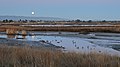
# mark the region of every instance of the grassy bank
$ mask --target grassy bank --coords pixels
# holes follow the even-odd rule
[[[120,67],[120,57],[112,56],[111,56],[100,54],[93,53],[89,54],[73,53],[64,53],[60,51],[52,51],[44,49],[39,49],[27,47],[15,47],[1,46],[0,49],[0,67]]]
[[[50,27],[46,26],[37,26],[39,27],[25,26],[26,27],[22,26],[0,26],[0,31],[6,31],[8,29],[18,30],[22,31],[20,30],[33,31],[60,31],[73,32],[79,32],[83,33],[92,32],[109,32],[116,33],[120,33],[120,25],[114,25],[112,26],[97,26],[99,27],[95,26],[54,26]]]

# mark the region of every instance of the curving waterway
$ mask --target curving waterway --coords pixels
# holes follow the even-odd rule
[[[57,46],[60,46],[65,48],[64,51],[76,52],[89,53],[93,52],[109,54],[114,55],[120,55],[120,34],[118,33],[95,33],[81,34],[78,32],[41,32],[31,31],[33,32],[28,32],[28,35],[24,37],[26,38],[24,39],[18,39],[23,37],[20,35],[17,36],[19,38],[16,40],[32,41],[43,41],[53,44]],[[7,38],[16,39],[16,36],[12,36],[11,37],[6,35],[4,32],[1,32],[0,34],[0,38]]]

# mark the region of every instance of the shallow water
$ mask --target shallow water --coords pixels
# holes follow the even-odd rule
[[[120,55],[119,49],[120,45],[120,34],[114,33],[96,33],[84,34],[80,34],[77,32],[73,33],[75,32],[60,32],[62,33],[58,32],[36,32],[32,31],[34,32],[27,32],[30,33],[34,34],[34,36],[29,36],[29,35],[25,37],[27,38],[23,39],[18,39],[20,40],[29,41],[27,40],[32,41],[38,41],[43,40],[47,42],[51,43],[57,46],[60,46],[65,47],[65,51],[78,52],[88,53],[93,52],[103,53],[107,54],[106,53],[114,55]],[[1,33],[0,38],[7,38],[8,36],[4,34],[2,34]],[[19,36],[17,37],[22,38],[22,36]],[[12,37],[13,39],[13,36]]]

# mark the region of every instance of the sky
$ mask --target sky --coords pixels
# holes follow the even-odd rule
[[[16,16],[33,16],[32,13],[34,10],[35,14],[34,16],[39,17],[55,17],[69,19],[75,20],[73,19],[88,20],[120,20],[120,0],[0,0],[0,15],[5,16],[3,15]]]

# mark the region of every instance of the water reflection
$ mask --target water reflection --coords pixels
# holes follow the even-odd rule
[[[7,35],[7,38],[11,38],[20,39],[26,39],[26,36],[24,35]]]
[[[27,36],[23,35],[22,38],[25,39],[26,37]]]
[[[109,53],[113,54],[113,53],[117,54],[119,53],[120,55],[119,51],[115,51],[119,49],[120,51],[120,34],[112,33],[91,33],[86,35],[82,34],[78,34],[77,32],[73,33],[75,32],[69,33],[71,32],[62,32],[62,34],[60,35],[55,35],[60,33],[56,32],[33,32],[35,33],[31,32],[26,36],[22,36],[22,34],[20,35],[21,34],[15,35],[0,35],[1,38],[14,38],[20,40],[24,39],[22,40],[32,41],[37,41],[45,43],[43,42],[45,42],[53,44],[57,46],[61,46],[66,48],[64,49],[68,51],[85,52],[89,53],[92,52],[105,53]]]
[[[15,38],[16,35],[7,35],[7,38]]]

